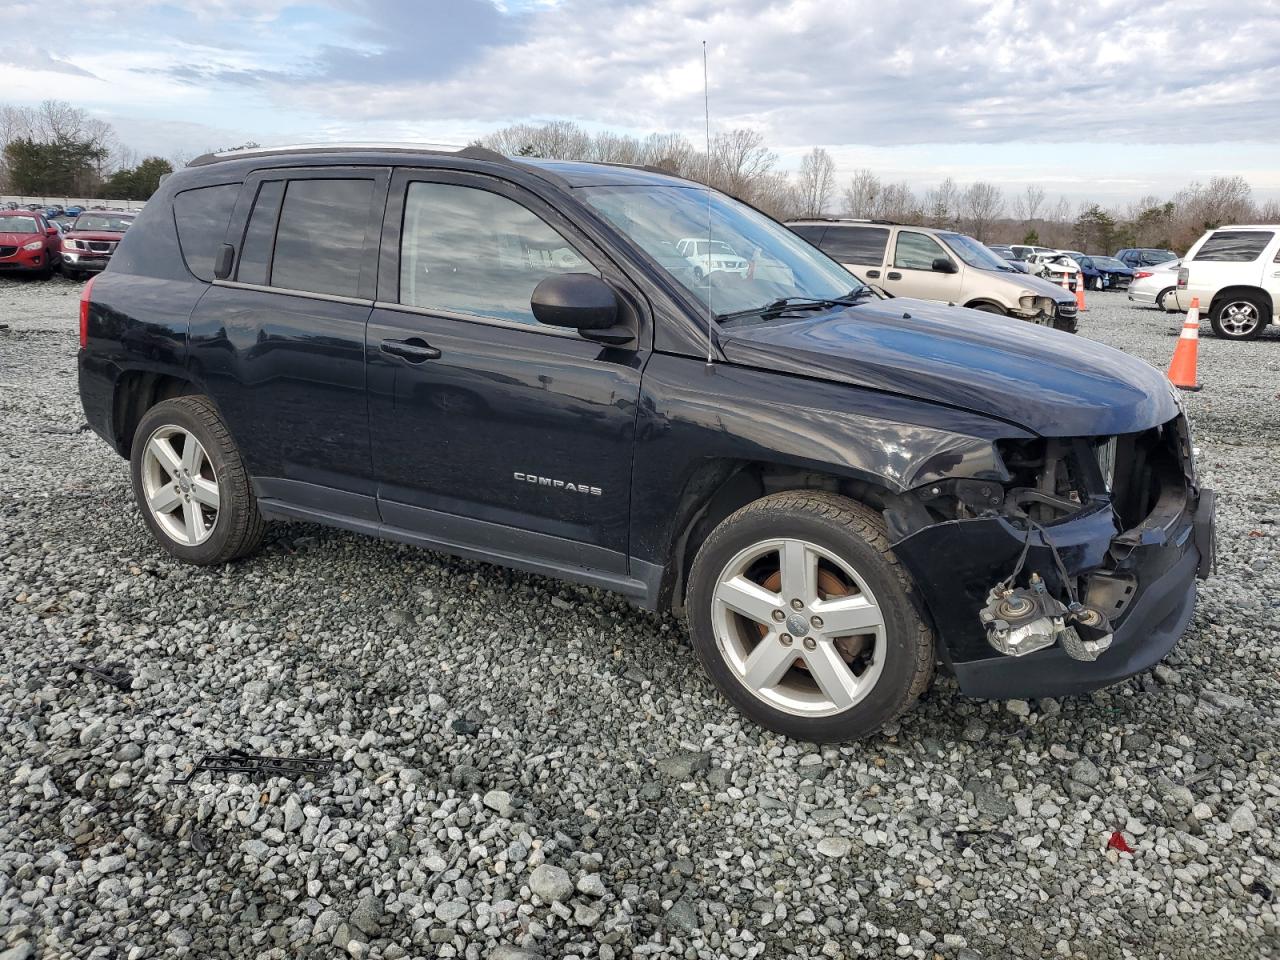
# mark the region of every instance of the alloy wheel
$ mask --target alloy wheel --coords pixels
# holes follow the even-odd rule
[[[1219,317],[1219,325],[1224,332],[1232,336],[1248,336],[1258,327],[1260,316],[1257,306],[1249,301],[1243,300],[1230,302],[1223,307]]]
[[[800,717],[829,716],[855,707],[873,689],[883,669],[886,649],[884,614],[865,580],[845,561],[823,547],[806,540],[788,538],[762,541],[739,552],[720,572],[713,597],[712,625],[720,655],[735,677],[754,696],[775,709]]]
[[[159,428],[150,435],[144,448],[141,476],[146,504],[156,522],[171,539],[184,546],[195,546],[205,541],[216,527],[220,504],[218,477],[204,448],[192,433],[175,424]]]

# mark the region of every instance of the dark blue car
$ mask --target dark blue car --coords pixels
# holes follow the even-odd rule
[[[1134,277],[1134,270],[1126,264],[1116,258],[1104,256],[1092,256],[1068,250],[1069,255],[1079,264],[1087,289],[1111,289],[1122,290],[1127,289]]]

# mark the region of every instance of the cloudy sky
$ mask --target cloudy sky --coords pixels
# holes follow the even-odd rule
[[[101,0],[53,8],[45,1],[5,0],[0,10],[0,101],[32,104],[48,96],[70,101],[113,123],[123,141],[143,153],[186,154],[254,139],[265,144],[332,139],[408,139],[461,144],[505,123],[567,118],[594,129],[678,131],[702,137],[702,39],[709,47],[713,128],[759,128],[790,169],[810,146],[823,145],[835,155],[842,180],[858,166],[923,189],[950,174],[962,181],[990,179],[1013,191],[1035,181],[1051,193],[1118,203],[1149,193],[1166,195],[1192,180],[1239,172],[1251,182],[1258,198],[1280,197],[1280,2],[1056,0],[897,2],[882,0],[121,0]]]

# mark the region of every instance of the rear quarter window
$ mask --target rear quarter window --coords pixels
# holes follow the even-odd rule
[[[214,263],[217,252],[224,239],[227,228],[241,185],[237,183],[191,189],[177,194],[174,199],[174,218],[178,234],[180,249],[188,270],[199,279],[210,283],[214,278]]]
[[[889,233],[887,228],[835,225],[831,225],[827,230],[821,244],[822,251],[838,262],[870,266],[879,266],[883,264]]]
[[[1274,237],[1273,232],[1250,230],[1252,231],[1217,231],[1206,240],[1194,257],[1194,261],[1240,262],[1252,262],[1260,256]]]

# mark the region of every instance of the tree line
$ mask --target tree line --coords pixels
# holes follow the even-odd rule
[[[908,183],[887,181],[870,169],[859,169],[843,184],[837,183],[834,160],[823,147],[810,150],[793,174],[779,169],[779,158],[756,129],[738,128],[715,134],[707,151],[680,134],[656,133],[641,137],[609,132],[590,133],[571,121],[512,125],[489,134],[477,143],[504,154],[651,166],[711,186],[754,205],[779,220],[818,216],[847,216],[960,230],[986,242],[1022,242],[1105,253],[1124,246],[1165,247],[1182,252],[1207,229],[1231,222],[1280,222],[1280,201],[1255,204],[1249,184],[1240,176],[1212,177],[1207,183],[1193,182],[1167,199],[1147,195],[1117,210],[1095,203],[1072,204],[1062,195],[1054,201],[1035,183],[1012,195],[986,180],[961,185],[951,178],[919,194]],[[162,177],[188,158],[140,157],[117,139],[111,125],[64,101],[48,100],[33,108],[0,104],[0,193],[36,196],[99,196],[109,199],[145,200],[156,190]]]
[[[0,193],[34,196],[72,196],[124,200],[147,200],[157,188],[161,178],[175,168],[170,160],[157,156],[141,157],[118,141],[111,125],[64,101],[48,100],[33,108],[0,104]]]
[[[742,128],[715,134],[708,153],[679,134],[654,134],[641,138],[609,132],[591,134],[572,122],[558,121],[542,125],[520,124],[505,127],[481,139],[478,144],[505,154],[648,165],[711,186],[749,203],[780,220],[820,216],[839,216],[873,219],[962,231],[988,243],[1026,243],[1106,254],[1124,246],[1157,247],[1183,252],[1206,230],[1231,222],[1280,222],[1280,200],[1255,204],[1250,186],[1241,176],[1213,177],[1206,183],[1195,181],[1167,199],[1147,195],[1119,209],[1108,209],[1094,201],[1074,205],[1063,195],[1052,202],[1042,187],[1032,184],[1011,195],[988,181],[960,184],[950,177],[919,195],[908,183],[887,181],[869,169],[858,169],[843,186],[837,182],[834,159],[824,148],[814,148],[803,157],[797,171],[790,175],[778,168],[779,159],[758,131]]]

